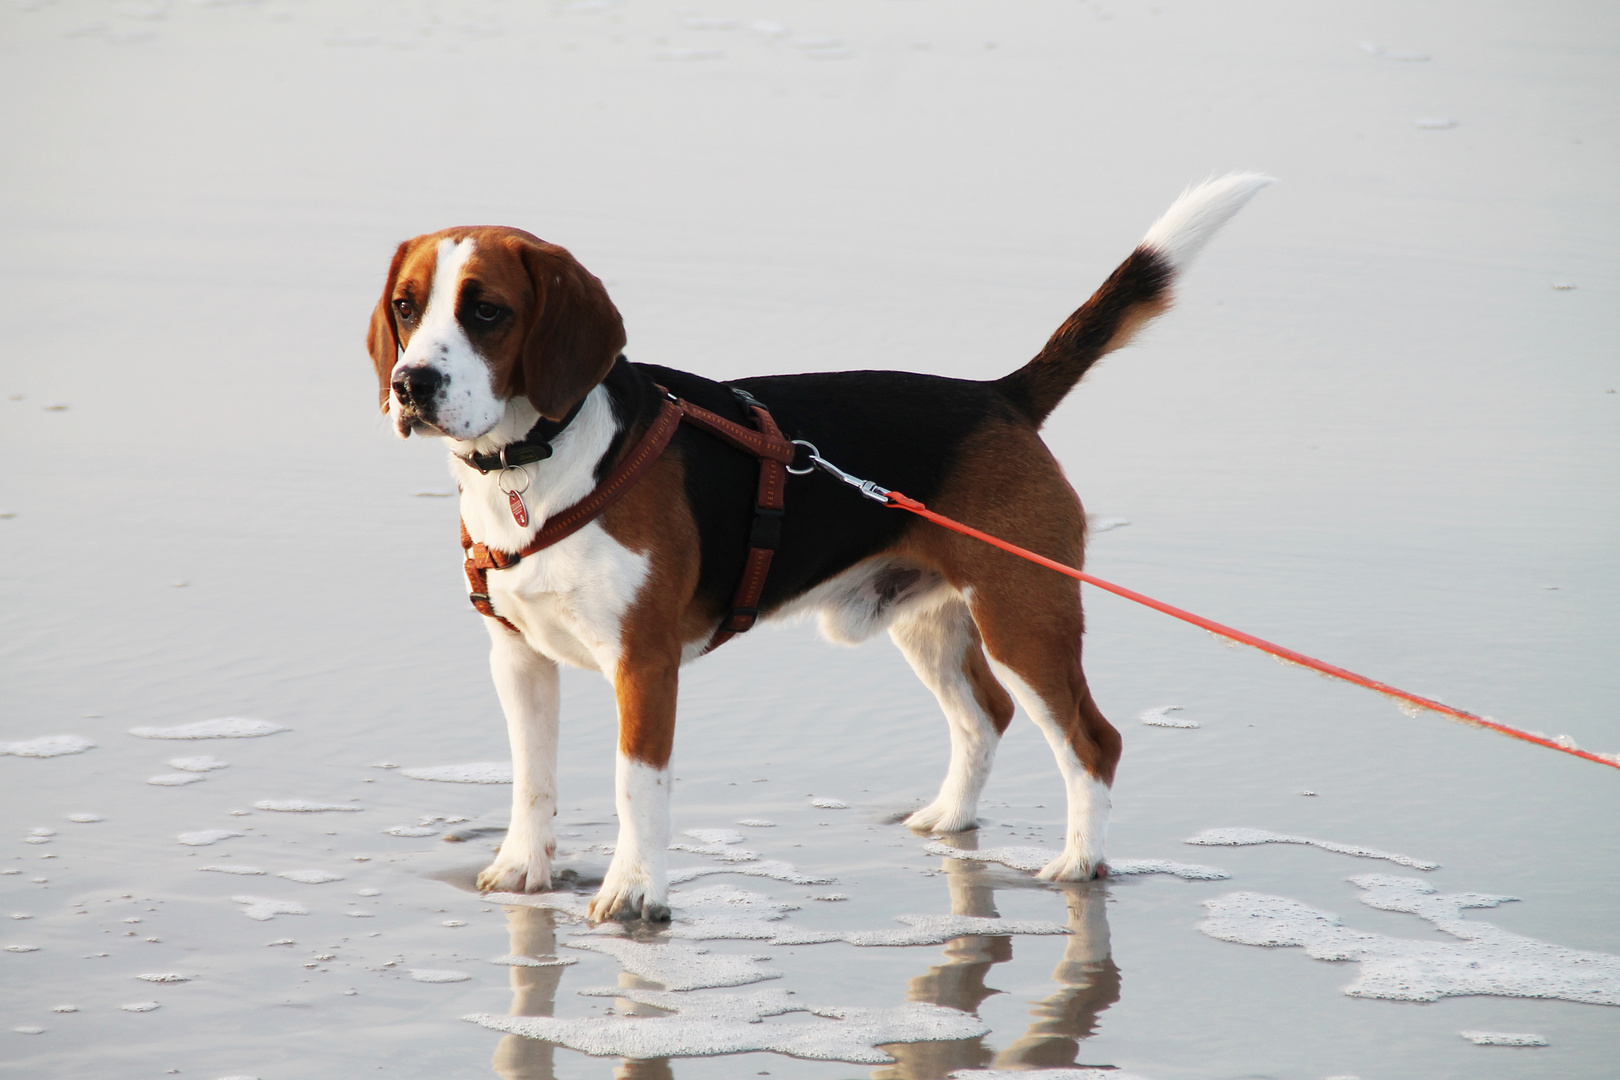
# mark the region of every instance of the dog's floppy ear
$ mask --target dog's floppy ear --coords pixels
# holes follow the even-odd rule
[[[367,348],[372,357],[379,382],[380,408],[386,413],[390,396],[391,372],[398,358],[399,342],[392,306],[392,294],[410,242],[400,244],[393,257],[381,297],[373,312],[367,334]]]
[[[561,247],[536,240],[524,240],[521,253],[533,287],[537,311],[525,341],[519,364],[524,392],[537,411],[547,419],[560,420],[606,376],[626,342],[623,320],[601,282]]]

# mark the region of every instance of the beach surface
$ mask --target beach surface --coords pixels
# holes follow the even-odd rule
[[[394,438],[380,414],[363,335],[395,244],[453,224],[512,224],[567,247],[606,283],[627,322],[629,358],[725,377],[879,367],[994,379],[1026,361],[1188,183],[1241,168],[1277,176],[1192,266],[1169,313],[1089,376],[1044,429],[1092,518],[1089,572],[1388,683],[1597,751],[1620,752],[1620,345],[1619,341],[1620,16],[1612,5],[854,0],[22,1],[0,12],[0,728],[0,1076],[297,1080],[378,1077],[888,1078],[1200,1078],[1601,1080],[1620,1059],[1620,771],[1419,714],[1087,588],[1086,667],[1099,704],[1124,735],[1105,883],[1047,886],[1027,869],[1062,844],[1062,787],[1045,742],[1022,716],[1006,734],[976,833],[929,838],[894,822],[937,790],[949,748],[939,708],[888,641],[838,648],[805,623],[761,627],[684,671],[675,755],[676,917],[668,932],[590,926],[579,913],[613,845],[613,696],[596,672],[568,671],[563,682],[559,890],[536,901],[473,890],[507,819],[506,734],[460,571],[453,486],[438,444]]]

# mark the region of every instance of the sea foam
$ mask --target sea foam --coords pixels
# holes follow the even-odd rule
[[[169,727],[141,726],[130,729],[130,734],[143,738],[156,739],[188,740],[218,738],[243,738],[260,737],[290,730],[286,727],[266,721],[236,717],[225,717]]]
[[[969,861],[996,863],[1014,869],[1034,873],[1059,856],[1060,852],[1038,846],[1017,846],[995,847],[973,851],[958,849],[937,841],[932,841],[924,845],[925,853]],[[1231,876],[1225,871],[1215,867],[1156,859],[1108,859],[1108,876],[1124,876],[1164,874],[1188,880],[1224,880]]]
[[[29,740],[13,742],[0,742],[0,756],[9,755],[22,757],[45,758],[81,753],[96,746],[93,742],[75,735],[64,735],[44,736]]]
[[[976,1016],[935,1005],[912,1002],[889,1008],[812,1007],[778,989],[743,995],[705,995],[696,997],[618,987],[587,991],[590,996],[612,996],[679,1012],[675,1016],[586,1018],[520,1017],[476,1013],[464,1019],[492,1029],[555,1043],[594,1056],[621,1056],[634,1058],[687,1057],[765,1051],[807,1059],[885,1065],[894,1059],[877,1048],[884,1044],[968,1039],[988,1034],[989,1028]],[[765,1024],[763,1019],[797,1012],[807,1013],[821,1019],[791,1024]]]
[[[1553,999],[1620,1006],[1620,956],[1570,949],[1506,931],[1489,923],[1462,918],[1463,909],[1494,907],[1515,898],[1477,893],[1441,894],[1420,879],[1370,873],[1349,880],[1364,891],[1362,902],[1379,909],[1413,914],[1461,941],[1451,942],[1401,938],[1344,927],[1338,916],[1285,897],[1246,892],[1232,893],[1205,902],[1210,915],[1198,926],[1203,933],[1221,940],[1271,947],[1301,946],[1307,955],[1322,960],[1359,962],[1361,972],[1343,990],[1348,996],[1431,1002],[1446,997],[1476,995]]]
[[[1422,870],[1433,870],[1439,867],[1438,863],[1367,847],[1249,828],[1231,827],[1205,830],[1183,842],[1190,844],[1210,846],[1247,846],[1271,843],[1308,845],[1332,852],[1367,858],[1384,860]]]
[[[513,782],[513,770],[510,762],[481,762],[455,765],[401,769],[402,774],[413,779],[429,781],[480,784],[509,784]]]

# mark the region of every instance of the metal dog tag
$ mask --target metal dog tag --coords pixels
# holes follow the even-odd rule
[[[507,492],[510,510],[514,520],[519,527],[526,527],[529,522],[528,514],[521,493],[515,490]]]

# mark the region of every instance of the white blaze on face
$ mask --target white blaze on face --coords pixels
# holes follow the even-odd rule
[[[505,412],[505,403],[497,397],[489,364],[473,347],[457,317],[457,302],[468,263],[475,249],[472,238],[457,241],[447,238],[439,241],[432,287],[418,327],[392,371],[391,381],[414,370],[430,369],[440,376],[439,386],[428,401],[415,401],[415,412],[407,412],[394,390],[390,395],[390,409],[401,437],[408,434],[413,422],[419,420],[458,440],[474,440],[494,427]]]

